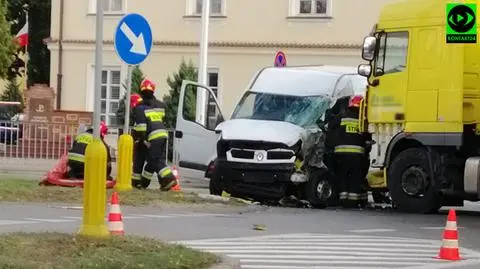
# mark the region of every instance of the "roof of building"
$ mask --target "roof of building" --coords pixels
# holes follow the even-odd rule
[[[339,95],[343,96],[357,94],[362,94],[365,90],[367,83],[367,79],[357,74],[357,67],[343,66],[319,65],[317,66],[300,66],[276,68],[277,67],[268,67],[262,70],[250,86],[250,91],[257,92],[287,95],[304,96],[333,95]]]

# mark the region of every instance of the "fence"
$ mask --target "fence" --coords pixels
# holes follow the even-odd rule
[[[0,121],[0,159],[2,163],[11,162],[17,163],[23,160],[49,160],[53,161],[57,160],[70,149],[75,138],[78,132],[78,126],[46,123],[31,123],[7,121]],[[109,126],[109,132],[105,138],[106,143],[109,145],[113,160],[116,160],[117,150],[117,140],[122,131],[123,126]],[[169,130],[168,145],[166,155],[171,156],[166,159],[171,159],[173,144],[173,130]]]

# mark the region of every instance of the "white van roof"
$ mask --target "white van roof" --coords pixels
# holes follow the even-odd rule
[[[279,68],[275,67],[267,67],[258,72],[256,76],[250,84],[249,90],[253,92],[270,93],[274,94],[302,96],[331,95],[338,80],[344,75],[348,74],[348,76],[341,80],[337,88],[342,91],[346,90],[352,94],[364,94],[367,83],[367,79],[357,74],[357,67],[345,66],[320,65],[314,66],[301,66],[283,67]]]

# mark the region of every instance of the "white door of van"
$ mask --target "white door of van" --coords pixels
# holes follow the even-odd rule
[[[182,83],[178,107],[174,139],[173,160],[179,171],[181,177],[196,180],[203,180],[209,163],[215,159],[216,155],[216,145],[219,135],[215,131],[215,127],[224,120],[214,93],[210,88],[192,81],[184,80]],[[197,98],[202,95],[207,98],[203,106],[205,113],[205,120],[197,119]]]

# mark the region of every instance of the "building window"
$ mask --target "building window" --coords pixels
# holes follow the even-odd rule
[[[102,84],[101,89],[101,120],[106,122],[105,123],[110,126],[114,126],[117,125],[116,113],[119,107],[119,103],[121,98],[122,91],[121,84],[121,73],[120,68],[104,68],[102,71],[102,76],[101,80]]]
[[[187,0],[188,14],[188,15],[193,16],[201,16],[203,11],[203,0]],[[213,16],[225,16],[225,0],[210,0],[210,15]]]
[[[301,16],[314,17],[330,17],[331,15],[332,0],[290,0],[290,16],[296,16],[303,17]]]
[[[409,35],[407,31],[403,31],[401,32],[392,32],[382,33],[379,39],[380,44],[378,53],[375,62],[374,76],[380,76],[386,74],[401,72],[405,70],[407,65],[408,47]]]
[[[207,75],[207,86],[209,86],[212,90],[214,93],[218,101],[219,73],[217,69],[209,69]],[[207,112],[208,118],[208,122],[209,126],[216,126],[216,124],[217,118],[220,112],[218,109],[217,105],[214,98],[210,95],[209,102]]]
[[[124,14],[125,12],[125,1],[127,0],[103,0],[103,10],[105,14]],[[97,4],[96,0],[90,0],[90,13],[96,13],[96,4]]]

